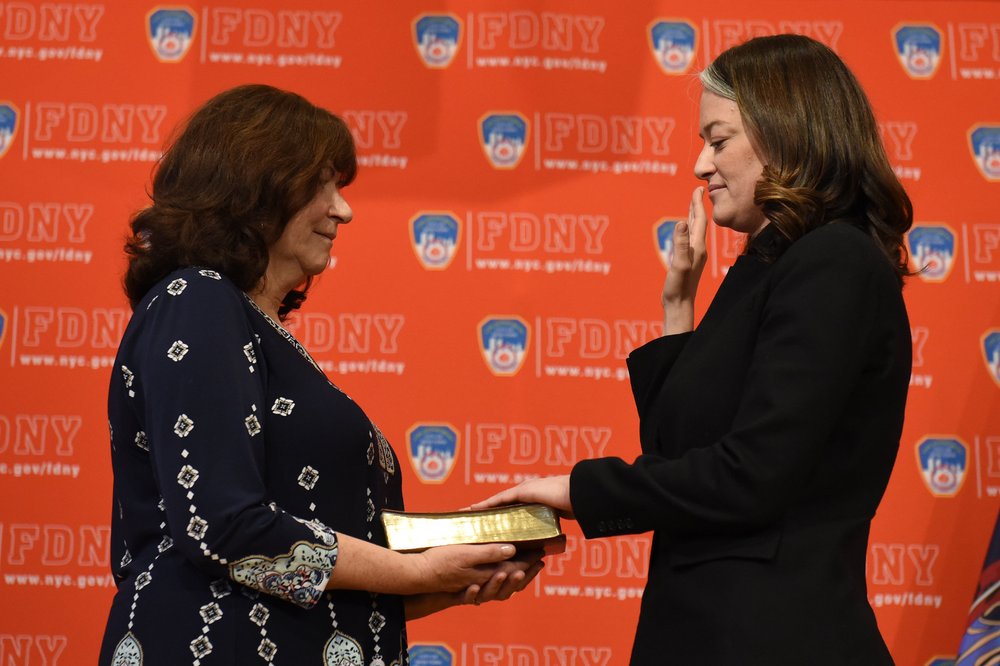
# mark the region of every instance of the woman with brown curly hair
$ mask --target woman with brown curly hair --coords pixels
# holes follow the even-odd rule
[[[704,142],[694,173],[705,182],[715,223],[748,235],[747,247],[727,274],[699,326],[694,328],[694,297],[706,256],[703,187],[693,193],[688,222],[676,224],[674,253],[662,294],[666,335],[632,352],[627,361],[638,411],[642,454],[631,464],[614,457],[579,462],[568,476],[528,481],[476,506],[540,500],[576,517],[588,538],[654,531],[650,567],[631,658],[631,664],[872,665],[893,663],[867,599],[865,569],[869,526],[885,490],[898,449],[911,364],[911,338],[900,285],[907,272],[903,236],[913,221],[910,201],[890,168],[868,100],[855,78],[834,51],[804,36],[781,35],[754,39],[723,52],[701,75],[700,135]]]
[[[344,121],[297,95],[266,86],[250,85],[227,90],[208,101],[191,117],[162,158],[152,183],[152,205],[134,216],[126,248],[130,260],[124,282],[134,313],[121,342],[109,391],[114,495],[111,560],[117,586],[99,661],[113,666],[270,663],[376,666],[407,664],[404,621],[454,605],[504,599],[522,588],[542,567],[536,556],[511,561],[512,545],[446,546],[411,555],[388,551],[378,517],[382,509],[402,509],[399,460],[379,430],[355,402],[333,385],[281,322],[302,303],[311,278],[326,269],[333,241],[354,214],[341,193],[357,174],[353,141]]]

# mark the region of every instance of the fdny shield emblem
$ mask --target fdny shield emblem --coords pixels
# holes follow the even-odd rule
[[[661,220],[655,224],[653,228],[654,238],[658,255],[665,268],[669,268],[673,253],[673,235],[675,227],[679,220],[666,218]]]
[[[520,317],[510,317],[493,317],[485,319],[478,326],[480,349],[487,366],[493,374],[500,376],[512,376],[520,370],[526,357],[529,340],[529,327]]]
[[[460,238],[461,226],[459,220],[450,212],[421,212],[410,220],[411,243],[417,257],[424,268],[431,270],[443,270],[451,263],[456,253]]]
[[[981,339],[981,348],[984,361],[991,378],[1000,386],[1000,329],[991,329],[984,334]]]
[[[421,423],[413,426],[407,432],[407,445],[414,471],[423,483],[443,483],[452,472],[458,451],[459,440],[457,431],[450,424],[436,423]]]
[[[967,446],[957,438],[927,437],[918,443],[916,451],[921,474],[928,489],[934,496],[954,497],[960,489],[966,475],[967,461]]]
[[[911,77],[917,79],[928,79],[934,75],[940,63],[942,54],[942,41],[941,32],[935,27],[931,25],[900,25],[893,30],[893,43],[896,54],[904,70]]]
[[[162,62],[176,63],[181,61],[187,54],[193,42],[195,26],[195,15],[190,9],[183,7],[157,7],[147,14],[147,37],[151,48],[155,56]]]
[[[517,112],[500,112],[485,115],[479,120],[480,141],[487,159],[496,169],[512,169],[518,165],[524,155],[528,138],[528,123],[526,118]]]
[[[647,33],[648,43],[653,55],[654,59],[664,73],[674,75],[687,73],[694,59],[697,36],[696,28],[688,22],[678,21],[660,20],[649,25]]]
[[[453,666],[455,654],[447,645],[441,644],[410,644],[408,650],[409,662],[410,666]]]
[[[985,178],[990,181],[1000,181],[1000,126],[981,124],[973,127],[969,132],[969,145],[972,155],[977,167]]]
[[[458,50],[462,32],[462,24],[458,18],[450,14],[422,14],[413,20],[413,38],[416,49],[424,64],[431,68],[446,68],[451,64]]]
[[[908,246],[912,265],[922,280],[929,282],[942,282],[948,277],[954,264],[955,252],[955,235],[948,227],[941,225],[925,225],[921,224],[913,227],[907,235]]]
[[[3,157],[12,145],[18,129],[19,109],[10,102],[0,102],[0,157]]]

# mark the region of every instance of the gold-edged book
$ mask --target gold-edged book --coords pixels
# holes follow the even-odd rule
[[[515,504],[481,510],[437,513],[424,513],[383,510],[381,517],[390,549],[405,552],[416,552],[435,546],[458,544],[509,543],[520,549],[544,549],[548,556],[565,551],[565,536],[562,532],[558,516],[553,508],[542,504]]]

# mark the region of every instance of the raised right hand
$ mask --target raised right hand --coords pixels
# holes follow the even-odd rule
[[[673,236],[673,252],[661,296],[661,300],[664,310],[664,334],[684,333],[694,329],[694,301],[700,279],[707,260],[707,252],[705,244],[707,221],[703,200],[704,187],[696,187],[692,194],[687,221],[675,224]]]

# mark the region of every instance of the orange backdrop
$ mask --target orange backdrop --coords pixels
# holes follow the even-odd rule
[[[363,405],[404,459],[406,503],[414,510],[446,510],[466,505],[526,476],[566,472],[580,457],[637,454],[637,425],[623,360],[629,349],[659,334],[659,296],[671,223],[686,212],[696,151],[697,71],[723,49],[754,35],[802,31],[832,46],[858,74],[873,100],[890,159],[916,205],[910,251],[927,270],[905,288],[913,330],[913,377],[898,463],[873,528],[868,559],[869,592],[881,628],[899,664],[945,664],[955,654],[997,509],[1000,490],[1000,216],[1000,5],[995,2],[821,2],[607,3],[590,0],[394,1],[240,0],[163,5],[147,2],[0,2],[0,665],[93,663],[113,588],[108,562],[111,482],[105,399],[110,364],[129,312],[119,286],[122,240],[130,213],[145,205],[150,171],[173,127],[208,96],[236,84],[261,81],[296,91],[344,117],[355,133],[362,169],[346,193],[357,215],[337,240],[336,253],[292,327],[332,377]],[[451,610],[411,624],[414,663],[529,666],[626,664],[649,552],[649,535],[586,542],[570,522],[568,549],[511,603]],[[739,249],[738,237],[713,228],[701,312]]]

